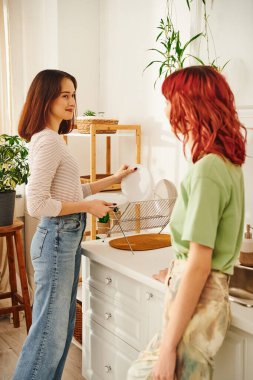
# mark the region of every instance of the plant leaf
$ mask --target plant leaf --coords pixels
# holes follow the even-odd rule
[[[199,58],[193,55],[189,54],[188,56],[189,56],[197,60],[201,65],[205,65],[204,61],[203,61]]]
[[[194,36],[188,41],[187,41],[183,47],[183,51],[186,49],[189,44],[193,42],[193,41],[201,36],[203,36],[203,33],[199,33]]]
[[[158,41],[160,37],[163,33],[163,29],[158,35],[156,38],[156,43]]]
[[[226,66],[231,60],[229,60],[221,67],[220,71],[224,71],[223,70]]]
[[[150,62],[144,69],[143,72],[154,63],[160,63],[163,61],[154,61]]]
[[[190,9],[190,4],[189,0],[186,0],[189,11]]]
[[[161,51],[157,49],[153,48],[147,50],[150,51],[155,51],[159,53],[164,56],[166,56],[164,55],[166,54]]]

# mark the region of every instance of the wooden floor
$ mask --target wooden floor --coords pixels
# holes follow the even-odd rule
[[[5,318],[6,319],[0,319],[0,380],[11,380],[14,372],[20,351],[26,336],[26,330],[24,321],[21,322],[21,328],[14,328],[12,324],[10,324],[9,319]],[[81,374],[81,350],[72,343],[70,349],[66,363],[63,375],[62,380],[85,380]]]

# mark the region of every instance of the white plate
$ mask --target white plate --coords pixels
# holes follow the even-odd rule
[[[130,174],[122,180],[121,185],[122,193],[125,195],[129,202],[143,201],[151,198],[153,192],[152,189],[153,180],[152,182],[152,177],[148,169],[140,164],[136,164],[137,170],[133,173]]]
[[[110,191],[111,192],[100,192],[86,197],[86,200],[90,200],[95,199],[103,200],[110,203],[116,203],[118,207],[125,205],[128,201],[126,197],[123,194]]]
[[[177,196],[177,190],[174,184],[168,180],[166,179],[161,179],[156,185],[154,191],[155,199],[165,199],[176,198]]]

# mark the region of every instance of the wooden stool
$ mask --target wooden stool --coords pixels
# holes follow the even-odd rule
[[[32,317],[26,272],[21,233],[24,223],[16,219],[13,224],[9,226],[0,227],[0,237],[6,237],[7,245],[7,250],[9,273],[9,281],[11,290],[10,292],[2,293],[0,295],[0,299],[12,298],[12,307],[0,307],[0,315],[8,314],[13,312],[13,317],[14,327],[16,328],[20,326],[19,311],[23,310],[25,311],[26,327],[28,333],[32,321]],[[17,288],[16,273],[14,256],[13,235],[15,240],[16,251],[20,277],[22,296],[17,293]]]

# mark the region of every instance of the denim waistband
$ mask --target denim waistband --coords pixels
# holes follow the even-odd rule
[[[63,228],[67,225],[69,226],[73,226],[74,229],[79,230],[79,226],[81,230],[85,228],[86,224],[86,213],[72,213],[74,214],[62,215],[64,216],[50,217],[42,217],[38,226],[38,228],[46,229],[51,231],[55,229],[59,230]]]
[[[67,220],[73,218],[77,219],[77,220],[81,221],[86,219],[86,213],[72,213],[74,214],[69,214],[60,216],[52,217],[41,217],[41,221],[51,221],[55,220],[58,221],[66,219]]]

